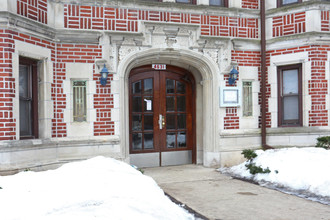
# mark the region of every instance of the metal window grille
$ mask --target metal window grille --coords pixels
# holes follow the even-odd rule
[[[252,82],[243,82],[243,116],[252,116]]]
[[[81,122],[86,121],[86,115],[87,110],[86,99],[86,81],[73,81],[73,121],[76,122]]]

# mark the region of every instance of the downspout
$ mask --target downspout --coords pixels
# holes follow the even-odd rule
[[[265,0],[260,0],[260,9],[261,29],[261,140],[263,150],[270,149],[273,147],[268,146],[266,142],[266,135],[267,137],[266,128],[266,27],[265,4]]]

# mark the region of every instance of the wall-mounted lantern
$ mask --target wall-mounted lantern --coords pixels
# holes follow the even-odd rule
[[[101,71],[100,74],[101,75],[100,80],[101,85],[104,86],[106,85],[109,72],[108,69],[107,70],[105,63],[104,66]]]
[[[236,69],[234,65],[233,68],[230,72],[229,74],[229,78],[228,81],[229,85],[232,85],[236,83],[234,82],[238,79],[238,75],[239,73]]]

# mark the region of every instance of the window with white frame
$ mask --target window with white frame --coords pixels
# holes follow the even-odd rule
[[[86,96],[87,98],[86,90],[87,82],[82,80],[74,80],[72,81],[73,99],[73,121],[76,122],[82,122],[86,121],[87,117],[87,103]]]
[[[253,111],[252,94],[252,82],[250,81],[244,81],[243,84],[243,116],[251,116],[253,115]]]
[[[302,76],[301,64],[294,65],[284,66],[278,67],[278,114],[278,122],[279,126],[302,126]]]

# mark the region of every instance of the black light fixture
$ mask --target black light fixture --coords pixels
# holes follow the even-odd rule
[[[234,68],[230,71],[228,81],[229,85],[232,85],[236,83],[234,82],[238,79],[238,75],[240,73],[236,70],[235,66],[232,67]]]
[[[100,78],[100,82],[102,86],[105,86],[107,82],[107,78],[109,73],[108,68],[107,70],[105,63],[104,66],[101,71],[100,73],[101,77]]]

